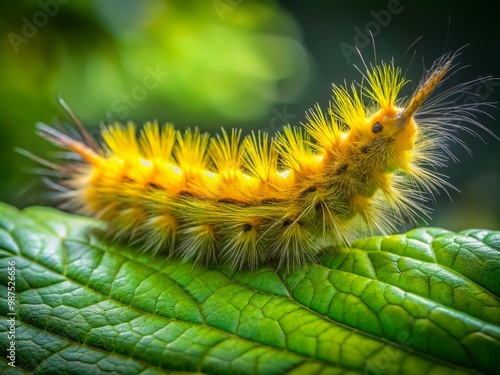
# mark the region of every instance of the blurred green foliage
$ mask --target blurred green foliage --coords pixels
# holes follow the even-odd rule
[[[295,99],[306,83],[309,72],[308,56],[298,38],[298,26],[292,18],[269,2],[252,2],[240,10],[233,6],[221,6],[211,2],[117,1],[72,2],[49,0],[37,2],[19,2],[14,5],[2,4],[2,32],[5,36],[0,53],[2,67],[0,75],[2,100],[0,110],[3,115],[0,126],[3,132],[0,158],[3,178],[0,199],[21,206],[40,203],[39,184],[35,190],[30,184],[35,179],[21,170],[30,163],[12,150],[16,146],[46,157],[46,144],[34,135],[34,124],[38,121],[53,123],[55,117],[67,118],[58,107],[56,97],[59,93],[88,127],[95,127],[102,121],[136,121],[140,123],[154,118],[177,123],[178,127],[196,126],[212,131],[222,126],[248,126],[251,121],[261,121],[274,104]]]
[[[13,150],[17,147],[51,160],[53,148],[35,134],[35,122],[71,122],[57,102],[57,95],[61,95],[81,120],[95,133],[101,122],[132,120],[139,123],[154,119],[164,122],[172,122],[179,128],[196,126],[213,133],[222,126],[277,131],[286,123],[298,124],[304,120],[304,112],[317,102],[325,107],[330,97],[330,84],[361,78],[352,64],[362,64],[357,54],[346,54],[345,45],[357,46],[368,63],[374,60],[372,43],[358,36],[369,28],[373,34],[378,60],[394,58],[414,82],[444,50],[455,50],[469,43],[458,62],[473,66],[450,77],[451,85],[490,74],[499,77],[500,73],[493,63],[499,51],[499,27],[492,4],[485,1],[465,1],[457,5],[435,4],[430,1],[411,2],[407,1],[312,2],[292,1],[223,0],[205,1],[117,0],[80,2],[65,0],[41,0],[0,3],[0,30],[3,37],[0,47],[0,176],[0,199],[19,207],[51,203],[45,199],[46,188],[42,183],[42,176],[31,173],[39,166]],[[480,131],[488,146],[466,135],[463,139],[475,155],[473,160],[459,147],[453,149],[462,161],[444,172],[463,193],[451,192],[455,206],[446,195],[438,198],[432,224],[455,230],[473,226],[500,228],[500,210],[499,143],[490,135]],[[498,101],[500,85],[495,85],[482,100]],[[498,127],[493,119],[485,117],[479,120],[499,135]],[[498,111],[488,108],[487,113],[498,118]],[[422,35],[422,40],[405,52]]]

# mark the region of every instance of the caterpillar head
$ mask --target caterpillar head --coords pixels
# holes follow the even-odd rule
[[[334,105],[330,109],[330,113],[333,119],[340,124],[340,128],[349,129],[348,140],[359,144],[359,149],[364,150],[368,148],[376,149],[380,160],[385,160],[384,165],[377,165],[377,168],[392,170],[399,169],[407,170],[412,158],[412,153],[418,141],[419,131],[415,116],[429,96],[444,78],[451,67],[452,59],[449,55],[437,60],[421,81],[412,95],[406,100],[398,97],[401,89],[408,81],[402,76],[401,69],[395,67],[393,63],[371,66],[366,73],[359,89],[353,84],[349,89],[345,86],[334,86]],[[370,99],[371,105],[366,105],[365,98]]]
[[[426,100],[436,87],[443,79],[451,67],[452,58],[443,58],[435,62],[433,66],[424,77],[414,92],[408,100],[403,103],[397,102],[397,96],[400,90],[408,81],[401,77],[401,72],[392,65],[387,65],[383,64],[372,69],[367,75],[369,85],[363,88],[368,96],[372,98],[381,108],[370,117],[368,125],[374,135],[384,132],[386,137],[393,139],[395,147],[398,151],[405,151],[413,149],[417,127],[414,116]]]

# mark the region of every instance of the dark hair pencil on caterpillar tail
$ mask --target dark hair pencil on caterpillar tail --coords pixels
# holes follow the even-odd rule
[[[223,263],[234,269],[254,269],[264,262],[276,261],[278,266],[295,267],[316,259],[316,254],[327,245],[348,243],[363,233],[388,233],[394,230],[394,223],[407,218],[414,219],[429,214],[427,199],[439,190],[451,186],[436,170],[453,157],[446,142],[451,140],[463,144],[456,133],[459,129],[474,132],[468,125],[488,130],[475,119],[487,103],[456,103],[452,101],[486,78],[464,83],[430,97],[454,70],[454,56],[446,55],[436,61],[409,98],[399,98],[400,89],[408,82],[393,62],[367,67],[361,84],[334,86],[332,103],[325,113],[318,105],[308,112],[305,127],[287,127],[272,140],[266,133],[256,132],[242,139],[240,130],[222,131],[213,138],[195,128],[177,132],[171,124],[161,127],[155,122],[145,124],[137,137],[135,124],[113,124],[102,128],[103,143],[99,146],[84,130],[84,141],[76,140],[44,124],[38,126],[40,136],[78,155],[81,160],[53,167],[64,174],[59,195],[66,208],[104,220],[115,239],[139,241],[144,249],[156,252],[162,251],[185,260]]]

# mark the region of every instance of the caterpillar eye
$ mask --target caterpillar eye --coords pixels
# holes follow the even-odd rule
[[[382,131],[383,130],[383,126],[378,122],[376,123],[372,126],[372,132],[374,133],[378,133]]]
[[[252,225],[251,225],[247,223],[248,224],[244,224],[243,229],[244,232],[247,232],[251,230],[252,229]]]

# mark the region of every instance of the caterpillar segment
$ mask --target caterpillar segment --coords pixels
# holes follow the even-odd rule
[[[52,142],[78,155],[81,161],[60,166],[66,177],[59,183],[67,189],[59,195],[68,209],[98,218],[108,223],[110,233],[115,239],[140,242],[145,250],[160,252],[201,263],[225,264],[234,269],[254,269],[263,263],[274,262],[280,267],[295,267],[315,260],[318,253],[327,246],[347,244],[362,233],[387,233],[394,230],[394,225],[408,217],[413,218],[428,215],[426,190],[431,193],[446,185],[446,180],[432,169],[442,165],[446,157],[439,152],[446,132],[433,130],[436,120],[429,121],[434,126],[419,126],[418,113],[428,97],[443,80],[452,66],[452,57],[446,56],[436,62],[409,98],[397,98],[407,81],[393,63],[384,63],[368,68],[360,85],[334,86],[332,102],[325,113],[318,105],[306,114],[306,123],[300,127],[288,126],[272,140],[267,133],[253,132],[242,139],[241,130],[222,131],[213,138],[195,128],[180,132],[169,124],[161,127],[155,122],[147,123],[139,132],[134,124],[113,124],[102,129],[103,144],[98,147],[69,137],[46,125],[39,125],[40,134]],[[463,108],[465,113],[474,112],[469,108]]]

